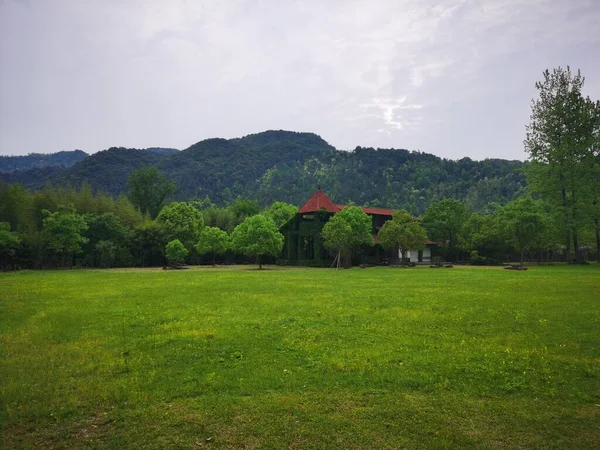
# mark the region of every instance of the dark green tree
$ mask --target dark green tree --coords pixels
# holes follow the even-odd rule
[[[503,252],[505,245],[505,239],[499,223],[497,211],[493,211],[486,214],[473,213],[464,224],[461,230],[460,241],[460,247],[469,252],[477,251],[478,254],[497,257]]]
[[[136,170],[130,175],[127,185],[128,185],[129,197],[132,203],[144,213],[150,215],[153,219],[157,216],[163,205],[165,198],[175,190],[175,185],[168,179],[156,168],[152,166],[146,166]]]
[[[224,254],[230,247],[230,236],[224,231],[215,227],[204,227],[200,233],[198,242],[195,246],[197,253],[201,255],[208,254],[212,254],[213,267],[215,265],[215,256]]]
[[[600,264],[600,100],[596,104],[596,123],[594,133],[594,144],[590,147],[587,158],[592,169],[591,172],[590,182],[588,186],[590,194],[589,198],[590,205],[588,210],[592,220],[596,244],[596,259]]]
[[[112,241],[106,240],[102,240],[97,242],[95,246],[95,252],[96,260],[98,265],[103,268],[107,268],[111,267],[114,263],[116,259],[116,255],[117,249],[116,245]]]
[[[131,255],[127,247],[127,241],[130,231],[122,225],[118,217],[112,212],[98,214],[86,214],[84,217],[88,226],[87,230],[82,234],[89,240],[83,247],[86,264],[101,264],[99,260],[104,259],[103,266],[107,267],[117,264],[123,266],[131,263]],[[99,258],[99,249],[107,249],[109,242],[112,247],[112,253],[114,257],[109,263],[105,262],[110,258]],[[101,242],[105,242],[99,248],[98,245]],[[102,250],[106,255],[110,252]]]
[[[238,198],[228,207],[234,214],[238,219],[242,220],[248,217],[255,215],[259,213],[260,209],[259,205],[257,201],[245,198]]]
[[[167,235],[164,227],[154,221],[148,221],[141,226],[133,230],[129,238],[129,247],[138,265],[145,266],[156,266],[163,265],[165,260],[165,247],[168,241]]]
[[[575,260],[579,262],[579,236],[585,216],[586,205],[591,205],[589,185],[592,175],[592,169],[590,165],[589,150],[594,146],[595,132],[598,127],[598,109],[595,103],[583,96],[584,78],[579,71],[574,75],[569,68],[563,69],[559,67],[551,72],[547,70],[543,73],[543,80],[536,83],[538,98],[532,101],[531,119],[524,144],[531,162],[527,170],[527,179],[533,190],[553,205],[557,205],[565,240],[567,259],[569,263],[573,262],[572,253],[572,244],[575,249]]]
[[[87,225],[83,216],[76,213],[72,206],[62,206],[55,212],[51,212],[47,210],[42,211],[45,217],[43,220],[43,234],[45,242],[47,248],[53,250],[58,256],[62,266],[66,265],[68,259],[72,259],[73,255],[81,253],[82,249],[81,245],[86,243],[89,240],[81,234],[87,229]]]
[[[520,198],[508,204],[501,210],[499,220],[500,226],[505,236],[507,243],[511,244],[520,255],[521,265],[524,263],[524,254],[526,250],[534,248],[541,245],[540,239],[543,235],[545,224],[546,215],[541,204],[527,197]]]
[[[460,232],[468,217],[468,214],[465,205],[461,202],[452,198],[447,198],[440,201],[430,204],[426,210],[422,220],[422,224],[426,229],[430,238],[441,243],[447,249],[446,256],[450,258],[456,258],[455,248],[458,242]]]
[[[321,232],[325,247],[336,252],[334,263],[338,269],[342,266],[342,257],[349,259],[353,251],[357,250],[363,245],[373,245],[373,241],[371,233],[372,229],[372,220],[368,215],[364,213],[360,207],[352,206],[347,206],[341,211],[337,213],[326,223]]]
[[[12,232],[9,222],[0,222],[0,269],[4,269],[8,266],[10,258],[14,257],[21,240],[17,232]]]

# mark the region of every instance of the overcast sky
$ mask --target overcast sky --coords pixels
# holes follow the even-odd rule
[[[585,93],[600,100],[600,0],[369,0],[361,1],[225,0],[203,1],[169,0],[0,0],[0,155],[80,149],[90,153],[116,146],[143,148],[153,146],[184,148],[209,137],[236,137],[271,129],[315,132],[340,150],[360,146],[404,148],[450,157],[525,159],[522,142],[536,83],[544,69],[569,65],[586,75]]]

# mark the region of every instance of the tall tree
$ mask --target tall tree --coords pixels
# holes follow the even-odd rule
[[[178,239],[189,249],[197,242],[200,231],[204,225],[204,220],[201,212],[188,203],[182,202],[172,202],[161,209],[156,221],[164,226],[170,240]]]
[[[228,234],[224,231],[216,227],[204,227],[200,233],[198,243],[194,246],[199,255],[208,254],[212,254],[213,267],[215,265],[215,255],[222,255],[230,248],[230,239]]]
[[[378,240],[385,249],[392,250],[396,252],[401,251],[404,258],[408,250],[422,250],[425,246],[427,242],[427,232],[418,222],[414,221],[411,215],[405,209],[394,213],[392,219],[385,222],[378,234]]]
[[[9,222],[0,222],[0,269],[3,269],[9,265],[9,259],[15,255],[17,247],[18,247],[21,241],[21,240],[17,232],[12,232]]]
[[[545,227],[545,220],[546,216],[544,211],[542,205],[528,197],[523,197],[517,199],[503,207],[499,215],[499,222],[504,234],[507,243],[513,246],[520,254],[521,266],[524,262],[524,255],[525,251],[541,245],[540,239],[543,235]]]
[[[134,256],[136,260],[136,264],[143,266],[156,266],[164,264],[165,254],[165,246],[168,241],[166,230],[155,221],[148,221],[141,226],[133,230],[129,238],[131,252]]]
[[[473,213],[464,224],[461,230],[461,237],[460,242],[462,249],[470,251],[476,251],[480,254],[489,256],[493,253],[496,258],[503,248],[505,240],[501,230],[497,211],[493,211],[486,214]]]
[[[585,206],[587,199],[591,168],[589,164],[589,149],[594,145],[597,110],[595,104],[588,97],[584,98],[582,91],[584,84],[584,78],[579,71],[575,75],[569,68],[563,69],[559,67],[551,72],[547,70],[543,73],[543,80],[536,83],[538,98],[532,101],[531,119],[524,144],[531,161],[527,174],[528,180],[534,191],[553,204],[558,205],[563,229],[568,263],[572,262],[572,243],[575,248],[576,260],[580,261],[578,236],[584,217]]]
[[[596,101],[596,118],[594,136],[594,143],[589,150],[588,159],[592,168],[592,173],[590,181],[590,193],[591,205],[589,209],[593,224],[596,243],[596,259],[600,264],[600,101]]]
[[[447,198],[440,201],[430,204],[426,210],[422,220],[423,226],[427,229],[429,237],[436,241],[440,241],[447,249],[447,257],[455,258],[455,249],[461,229],[468,218],[468,213],[464,204],[461,202],[452,198]]]
[[[129,197],[132,203],[140,209],[145,214],[149,214],[153,219],[157,216],[162,207],[166,196],[173,192],[175,188],[174,184],[168,179],[156,168],[152,166],[145,166],[134,171],[128,179],[128,185]]]
[[[259,269],[262,269],[261,256],[276,256],[280,254],[283,246],[284,237],[280,232],[273,221],[263,215],[258,214],[247,218],[235,228],[231,236],[231,240],[232,248],[236,251],[250,257],[256,257],[259,265]]]
[[[89,228],[82,234],[89,240],[83,247],[86,263],[92,265],[99,264],[103,267],[107,267],[111,266],[116,262],[120,265],[126,265],[131,259],[131,255],[126,247],[129,230],[124,227],[117,216],[113,212],[99,214],[86,214],[84,217]],[[112,258],[108,256],[112,254]]]
[[[81,234],[88,228],[83,216],[76,213],[72,206],[64,206],[54,213],[47,210],[42,211],[45,217],[43,220],[43,234],[47,248],[56,252],[60,259],[61,265],[66,265],[68,258],[83,251],[81,246],[89,240]]]
[[[325,247],[332,250],[336,251],[336,257],[334,262],[339,269],[342,265],[342,257],[346,256],[350,257],[352,252],[362,245],[373,245],[373,241],[371,233],[372,229],[372,219],[358,207],[354,206],[347,206],[341,211],[337,213],[326,223],[321,232]]]

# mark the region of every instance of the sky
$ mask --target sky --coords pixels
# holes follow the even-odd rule
[[[114,146],[141,148],[161,146],[183,149],[201,140],[213,137],[233,138],[272,129],[314,132],[339,149],[350,150],[357,146],[417,150],[456,160],[463,157],[526,159],[523,144],[536,84],[545,69],[569,65],[587,77],[583,93],[600,100],[600,0],[319,0],[208,0],[0,0],[0,155],[80,149],[92,153]]]

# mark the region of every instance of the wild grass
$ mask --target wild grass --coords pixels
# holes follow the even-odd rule
[[[363,270],[296,269],[250,270],[243,268],[194,269],[186,271],[134,270],[88,270],[0,273],[0,446],[7,448],[367,448],[598,448],[600,444],[600,265],[583,267],[533,267],[527,272],[504,271],[500,268],[408,269],[375,268]]]

